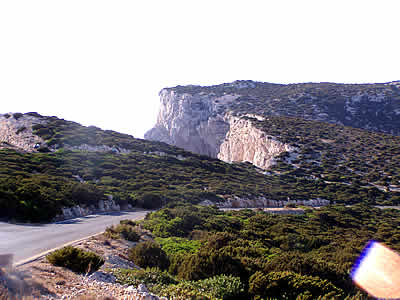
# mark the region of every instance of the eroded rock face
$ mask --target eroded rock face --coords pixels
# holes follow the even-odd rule
[[[316,83],[292,84],[286,85],[247,81],[236,81],[231,83],[205,87],[197,86],[179,86],[162,90],[160,94],[161,102],[157,123],[154,128],[144,135],[146,139],[160,141],[183,148],[193,152],[220,158],[227,161],[237,161],[244,160],[252,162],[259,166],[268,167],[272,160],[260,157],[261,153],[269,153],[273,156],[287,149],[278,143],[270,142],[271,151],[245,146],[251,141],[255,141],[258,135],[255,131],[251,131],[247,128],[239,128],[239,124],[245,126],[245,122],[237,124],[234,129],[230,127],[229,116],[245,116],[249,114],[261,116],[294,116],[306,119],[338,124],[375,131],[400,135],[398,116],[400,112],[400,86],[398,81],[384,84],[350,84]],[[240,138],[237,134],[241,131],[249,136]],[[257,143],[265,148],[267,143]],[[245,148],[239,150],[239,144]]]
[[[217,96],[213,94],[180,94],[170,89],[165,89],[160,92],[161,104],[156,126],[145,135],[145,139],[162,141],[182,148],[186,150],[220,159],[227,162],[239,162],[248,161],[261,168],[266,169],[273,164],[274,158],[283,152],[295,150],[291,146],[282,143],[271,137],[266,136],[261,130],[254,127],[249,120],[242,117],[232,115],[228,110],[229,104],[237,100],[238,95],[232,94],[221,95]],[[263,118],[256,115],[245,115],[250,117]]]
[[[115,203],[111,196],[107,201],[100,200],[96,206],[92,205],[93,206],[82,206],[78,205],[71,207],[63,207],[61,214],[55,217],[53,221],[59,221],[73,218],[80,217],[95,213],[102,212],[117,211],[121,210],[120,204]],[[132,209],[131,205],[127,206],[122,209]]]
[[[224,114],[227,104],[235,100],[238,96],[233,94],[229,94],[221,96],[206,94],[179,94],[169,89],[165,89],[160,92],[161,104],[156,126],[144,135],[147,140],[155,140],[165,142],[195,153],[206,155],[216,158],[219,152],[219,148],[229,128],[229,124],[224,119]]]
[[[274,164],[274,158],[285,152],[291,152],[296,150],[296,148],[275,139],[275,137],[269,136],[259,129],[254,126],[251,121],[245,118],[235,117],[229,117],[229,130],[224,141],[221,145],[218,155],[218,158],[227,162],[250,162],[256,166],[263,169],[267,169]]]
[[[226,199],[222,202],[215,203],[211,201],[207,200],[200,203],[202,205],[216,205],[222,208],[251,208],[262,207],[279,208],[284,207],[289,204],[301,205],[315,207],[330,205],[330,201],[326,199],[322,199],[318,198],[314,199],[309,199],[287,200],[279,200],[269,199],[262,196],[258,197],[245,197],[233,196]]]
[[[34,147],[36,144],[40,144],[44,143],[43,139],[37,136],[32,133],[32,126],[45,123],[45,121],[38,117],[32,115],[24,114],[4,114],[0,116],[0,145],[2,142],[4,147],[7,145],[14,147],[20,150],[31,152],[35,152],[36,151]]]

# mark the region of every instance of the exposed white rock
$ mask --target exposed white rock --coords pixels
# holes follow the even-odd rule
[[[204,205],[216,205],[222,208],[244,208],[267,207],[283,207],[288,204],[292,204],[309,206],[314,207],[325,206],[330,204],[330,200],[318,198],[314,199],[309,199],[287,200],[278,200],[268,199],[264,197],[253,197],[249,198],[243,197],[233,196],[228,198],[223,202],[216,203],[205,200],[199,204]]]
[[[284,152],[293,152],[297,148],[281,142],[272,137],[267,135],[261,130],[255,127],[250,120],[244,118],[234,117],[230,116],[229,121],[230,127],[225,139],[220,148],[218,158],[227,162],[249,162],[260,168],[266,169],[275,163],[274,158]]]
[[[96,206],[85,207],[83,206],[78,205],[71,207],[64,207],[61,209],[62,213],[54,218],[54,220],[58,221],[73,218],[85,216],[94,213],[98,212],[115,211],[120,211],[121,209],[120,205],[115,203],[115,201],[111,199],[110,201],[110,199],[106,201],[100,200]],[[133,207],[131,206],[126,208],[130,209]]]
[[[149,292],[148,287],[147,289],[146,285],[142,284],[139,284],[138,289],[137,287],[138,292],[142,293]]]
[[[146,139],[161,141],[181,147],[189,151],[218,158],[227,162],[239,162],[248,161],[261,168],[265,169],[272,165],[275,157],[284,152],[292,152],[295,148],[267,136],[260,130],[252,126],[251,122],[225,113],[228,105],[240,96],[227,94],[220,96],[212,94],[179,94],[169,89],[165,89],[160,92],[161,105],[156,126],[144,135]],[[245,117],[254,118],[260,121],[265,120],[263,116],[250,114]],[[249,82],[240,82],[236,84],[246,86]],[[160,156],[164,153],[154,153]]]
[[[89,281],[90,280],[93,280],[101,282],[111,283],[115,283],[116,281],[116,277],[113,275],[112,274],[99,271],[97,271],[88,276]]]
[[[70,150],[76,150],[92,152],[107,152],[122,153],[124,154],[132,152],[130,150],[118,147],[113,147],[105,145],[96,145],[80,144],[82,145],[75,146],[65,145],[64,148]]]
[[[224,121],[224,113],[227,105],[238,98],[240,96],[228,94],[221,96],[217,96],[213,94],[179,94],[169,89],[165,89],[160,92],[160,97],[161,103],[156,126],[144,135],[146,139],[160,141],[180,147],[192,152],[207,155],[213,157],[217,157],[220,145],[224,139],[230,125]]]
[[[8,114],[0,114],[0,143],[5,142],[21,150],[31,152],[36,152],[34,146],[37,144],[44,144],[44,140],[38,136],[34,135],[32,132],[32,126],[39,124],[43,124],[46,122],[44,120],[38,117],[30,115],[24,114],[25,115],[17,114],[10,113]]]

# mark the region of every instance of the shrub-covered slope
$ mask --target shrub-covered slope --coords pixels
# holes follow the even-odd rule
[[[306,176],[327,181],[366,186],[374,185],[387,190],[398,190],[400,186],[400,138],[392,135],[372,132],[355,128],[296,118],[282,117],[270,117],[262,121],[255,119],[250,119],[255,126],[259,128],[270,138],[274,138],[297,149],[291,153],[282,153],[277,160],[278,162],[271,170],[299,176]]]
[[[151,231],[168,257],[168,272],[180,279],[192,280],[180,292],[181,297],[195,288],[195,281],[223,274],[239,277],[246,287],[246,294],[240,299],[271,299],[299,299],[298,296],[303,295],[302,299],[316,299],[320,296],[324,296],[328,299],[344,299],[348,295],[354,295],[358,292],[349,275],[350,269],[363,248],[369,240],[373,239],[384,243],[396,250],[400,250],[400,212],[396,210],[383,210],[362,205],[356,205],[352,207],[332,206],[308,211],[303,215],[272,215],[266,212],[245,210],[224,212],[212,207],[188,206],[178,206],[162,209],[147,216],[141,225]],[[180,251],[171,251],[171,249],[180,249]],[[362,299],[358,297],[345,299]],[[158,260],[154,258],[153,264]]]
[[[182,202],[198,203],[204,200],[223,202],[227,198],[234,196],[250,199],[260,197],[276,200],[300,200],[321,198],[340,203],[366,202],[371,203],[397,203],[395,193],[382,191],[374,187],[363,187],[356,182],[350,185],[334,182],[329,182],[323,178],[309,178],[288,173],[265,175],[250,164],[229,164],[204,156],[194,154],[163,143],[146,141],[122,134],[93,127],[85,127],[75,123],[51,117],[39,117],[43,122],[33,127],[33,133],[39,135],[45,142],[31,152],[7,148],[0,150],[0,217],[34,221],[50,220],[61,211],[62,206],[87,205],[97,205],[98,201],[110,195],[122,206],[129,204],[148,208],[157,207],[169,202]]]

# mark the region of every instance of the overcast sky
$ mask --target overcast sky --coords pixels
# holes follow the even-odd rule
[[[0,0],[0,113],[36,111],[44,115],[54,115],[86,125],[92,125],[131,134],[139,138],[155,124],[159,102],[158,92],[165,87],[190,84],[209,85],[238,80],[252,80],[279,83],[316,82],[323,81],[353,83],[400,81],[400,32],[400,0],[292,1],[276,0],[272,1],[176,0],[117,0],[113,1],[59,0]]]

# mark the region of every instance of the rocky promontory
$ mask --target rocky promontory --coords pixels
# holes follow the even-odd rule
[[[365,129],[372,131],[388,133],[396,135],[400,135],[400,86],[399,82],[376,84],[353,84],[311,83],[283,85],[250,81],[234,81],[236,82],[212,86],[181,86],[163,89],[160,93],[160,108],[156,126],[144,135],[146,139],[165,142],[193,152],[219,158],[227,162],[238,161],[248,161],[262,168],[268,168],[275,158],[283,152],[290,152],[294,149],[281,142],[275,137],[264,135],[245,118],[250,116],[260,119],[270,116],[281,116],[296,117]]]

